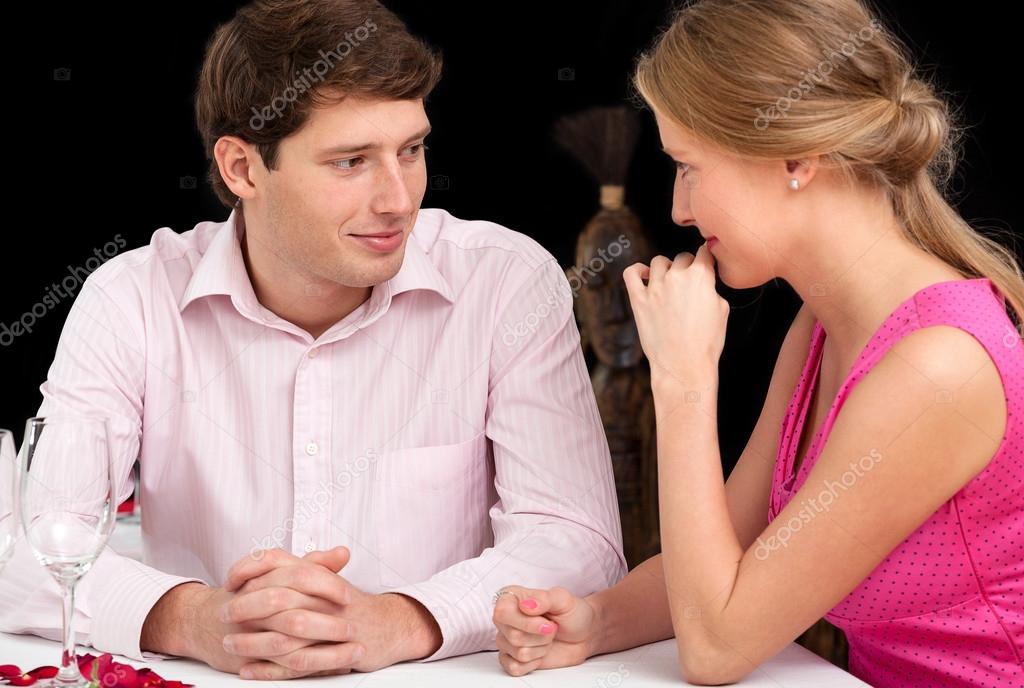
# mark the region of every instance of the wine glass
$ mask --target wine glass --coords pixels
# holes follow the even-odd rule
[[[19,510],[27,542],[38,560],[54,576],[63,593],[63,629],[62,658],[58,675],[39,686],[69,688],[86,688],[91,684],[81,676],[75,652],[73,619],[75,584],[90,568],[107,543],[116,519],[116,488],[107,418],[71,414],[32,418],[27,421],[25,437],[19,457]]]
[[[18,519],[16,505],[17,463],[17,457],[13,435],[9,430],[0,429],[0,570],[2,570],[7,562],[11,558],[18,535]]]

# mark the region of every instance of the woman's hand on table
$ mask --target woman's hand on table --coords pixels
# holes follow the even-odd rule
[[[496,643],[499,653],[499,661],[507,674],[520,677],[537,669],[547,669],[578,665],[594,654],[600,625],[598,610],[589,599],[580,598],[561,587],[542,590],[507,585],[503,590],[513,594],[499,594],[492,617],[497,629]]]

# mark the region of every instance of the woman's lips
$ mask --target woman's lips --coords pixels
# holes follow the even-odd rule
[[[397,232],[389,235],[348,235],[352,238],[356,240],[364,246],[372,250],[385,253],[393,251],[401,245],[403,238],[403,232]]]
[[[706,241],[708,248],[710,249],[719,242],[717,238],[712,236],[707,238]]]

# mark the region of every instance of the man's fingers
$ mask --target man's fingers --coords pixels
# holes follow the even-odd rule
[[[301,609],[288,609],[262,620],[259,632],[232,633],[225,636],[237,650],[230,649],[225,642],[225,651],[251,656],[250,650],[255,647],[260,648],[269,643],[284,643],[275,634],[289,637],[294,639],[318,642],[347,642],[355,638],[355,625],[351,622],[333,615]],[[311,644],[306,642],[298,644],[295,649]],[[273,654],[284,654],[291,651],[286,649]]]
[[[301,609],[290,609],[271,616],[264,621],[265,627],[294,637],[337,643],[351,641],[356,635],[355,624],[345,619],[332,615]]]
[[[240,595],[246,595],[266,589],[276,587],[290,588],[304,594],[321,598],[342,606],[349,604],[352,596],[348,582],[336,573],[327,570],[321,566],[305,562],[296,565],[277,568],[247,582],[239,592]]]
[[[365,649],[361,644],[349,642],[338,644],[325,644],[313,645],[282,656],[275,657],[269,662],[260,662],[247,664],[240,668],[240,673],[244,678],[246,673],[251,672],[249,677],[264,680],[287,679],[312,675],[336,675],[350,672],[354,665],[365,655]]]
[[[306,554],[302,558],[307,561],[318,564],[327,568],[336,573],[340,571],[350,561],[351,553],[347,547],[339,546],[326,551],[314,551]]]
[[[289,679],[301,677],[310,677],[344,675],[350,673],[352,669],[343,669],[319,671],[311,673],[306,673],[284,668],[271,662],[261,662],[246,665],[246,671],[254,671],[253,675],[247,675],[240,669],[240,674],[243,678],[250,679],[266,680],[274,678],[279,679]],[[283,676],[278,674],[283,672]]]
[[[290,610],[304,610],[322,613],[337,613],[337,606],[324,599],[307,595],[288,587],[274,587],[236,596],[222,606],[220,620],[225,623],[233,623],[237,624],[252,620],[269,618],[275,614]]]
[[[316,643],[316,639],[298,638],[274,631],[264,631],[266,632],[229,634],[224,637],[223,644],[225,651],[238,656],[262,658],[277,656],[286,654]]]
[[[240,588],[250,579],[261,575],[276,568],[292,565],[302,561],[306,561],[324,566],[337,573],[347,564],[351,553],[347,547],[339,546],[325,552],[311,552],[300,559],[294,555],[279,548],[271,550],[259,550],[259,556],[252,556],[244,557],[231,565],[224,580],[224,590],[231,592]]]
[[[351,552],[347,547],[339,546],[327,551],[314,551],[300,558],[280,548],[258,551],[258,556],[247,556],[235,562],[229,570],[223,588],[228,591],[236,591],[248,581],[280,567],[292,565],[305,561],[323,566],[336,573],[349,562]]]
[[[223,586],[226,591],[234,591],[248,580],[252,578],[263,574],[280,566],[291,564],[301,561],[299,558],[279,548],[265,550],[258,550],[258,556],[248,556],[238,560],[229,569]]]

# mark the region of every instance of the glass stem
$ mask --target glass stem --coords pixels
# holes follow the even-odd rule
[[[73,625],[75,586],[77,582],[77,577],[60,576],[60,585],[63,595],[63,610],[62,657],[60,668],[55,680],[61,683],[79,684],[82,678],[78,665],[75,649],[75,635]]]

